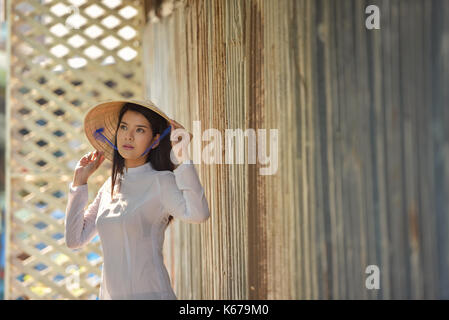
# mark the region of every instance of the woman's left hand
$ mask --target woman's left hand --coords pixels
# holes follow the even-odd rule
[[[186,131],[188,133],[186,129],[180,124],[176,121],[175,120],[171,120],[169,121],[172,126],[171,135],[171,141],[172,147],[173,147],[183,139],[180,137],[179,136],[177,141],[172,139],[173,135],[173,131],[174,131],[177,129],[182,129]],[[184,157],[179,157],[179,156],[175,154],[176,158],[177,156],[178,161],[182,162]],[[193,137],[193,135],[189,133],[189,139],[190,139],[187,144],[188,145],[192,139]],[[179,139],[180,138],[181,138],[181,140]]]

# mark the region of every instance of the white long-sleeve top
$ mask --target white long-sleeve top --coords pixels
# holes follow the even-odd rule
[[[116,184],[114,190],[115,194],[111,202],[111,177],[109,177],[100,189],[92,203],[85,209],[88,199],[88,184],[73,187],[70,182],[65,221],[65,241],[68,248],[79,248],[87,244],[98,234],[103,254],[99,299],[177,299],[172,287],[163,259],[162,253],[164,237],[169,215],[189,223],[200,223],[206,221],[210,215],[208,204],[196,170],[192,162],[188,161],[181,164],[173,172],[154,170],[150,162],[134,168],[128,168],[121,176],[121,188]]]

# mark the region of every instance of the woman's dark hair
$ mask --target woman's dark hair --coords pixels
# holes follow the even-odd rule
[[[117,147],[117,134],[121,120],[126,111],[133,111],[141,113],[149,121],[154,136],[159,133],[161,136],[163,132],[169,125],[166,119],[149,109],[134,103],[125,103],[120,111],[116,129],[116,133],[114,137],[114,143]],[[168,134],[162,139],[161,139],[156,147],[147,153],[146,163],[150,162],[154,169],[159,171],[164,170],[174,171],[175,167],[170,158],[170,153],[172,148],[170,138],[170,134]],[[113,160],[111,180],[111,198],[113,198],[114,189],[115,183],[119,174],[123,175],[125,164],[124,159],[115,148],[113,154]],[[173,216],[169,216],[168,225],[173,220]]]

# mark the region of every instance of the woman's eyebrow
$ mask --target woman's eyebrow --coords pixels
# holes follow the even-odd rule
[[[141,127],[148,128],[147,126],[143,125],[136,125],[137,127]],[[122,121],[120,122],[128,125],[126,122]]]

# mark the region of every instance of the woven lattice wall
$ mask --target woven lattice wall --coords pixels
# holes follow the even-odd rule
[[[111,0],[107,1],[8,1],[9,27],[10,76],[8,84],[8,151],[7,181],[9,185],[7,197],[7,234],[6,299],[97,299],[101,274],[102,254],[98,236],[85,248],[74,250],[66,248],[64,238],[64,219],[68,188],[76,164],[80,157],[93,149],[84,136],[82,126],[84,113],[98,101],[110,99],[142,97],[141,30],[145,22],[142,3],[138,1]],[[89,180],[89,204],[110,172],[110,163],[106,162]]]

